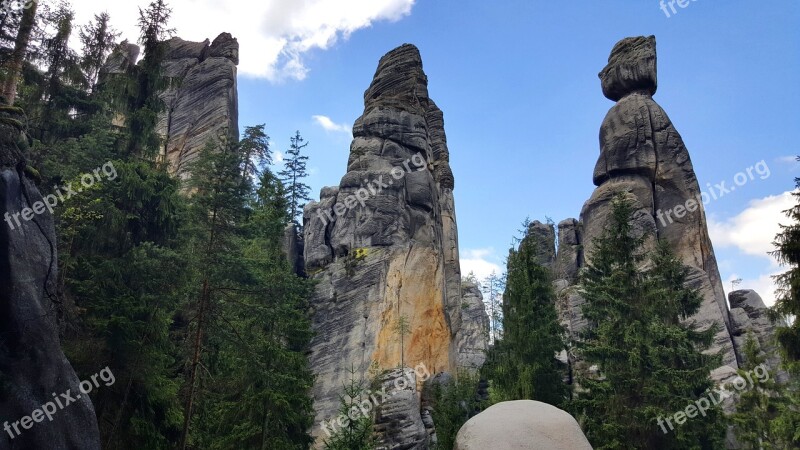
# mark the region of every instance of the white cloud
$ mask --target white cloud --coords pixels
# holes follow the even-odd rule
[[[460,261],[461,272],[462,276],[467,276],[470,272],[474,273],[478,281],[482,281],[494,271],[498,276],[502,274],[504,270],[501,266],[490,260],[498,260],[492,248],[484,249],[468,249],[461,252]]]
[[[341,132],[346,134],[351,135],[351,127],[344,123],[340,124],[336,124],[333,120],[326,116],[322,115],[313,115],[312,117],[315,121],[320,126],[327,131],[334,132]]]
[[[173,11],[170,26],[177,30],[177,35],[186,40],[202,41],[207,38],[212,39],[222,32],[227,31],[237,38],[240,45],[240,70],[242,74],[266,78],[274,82],[290,79],[303,80],[309,73],[303,58],[305,54],[314,49],[328,50],[341,39],[346,39],[355,31],[371,27],[374,23],[384,21],[397,21],[410,14],[416,0],[267,0],[238,3],[222,2],[215,0],[170,0],[169,4]],[[113,26],[123,33],[123,37],[134,43],[138,37],[137,23],[139,7],[145,8],[149,0],[111,2],[94,0],[72,0],[78,25],[84,25],[95,14],[105,10],[110,14]]]
[[[277,150],[273,152],[273,158],[272,158],[275,164],[282,163],[284,160],[284,155],[281,151]]]
[[[719,248],[726,247],[735,247],[745,254],[772,259],[767,253],[774,250],[773,242],[776,236],[780,231],[779,223],[788,223],[789,219],[782,212],[792,207],[796,202],[792,192],[788,191],[781,194],[753,200],[749,203],[747,208],[739,214],[729,219],[720,222],[709,216],[708,221],[709,233],[714,246]]]

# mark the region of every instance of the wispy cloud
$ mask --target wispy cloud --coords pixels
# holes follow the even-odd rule
[[[331,132],[338,132],[345,133],[351,136],[351,127],[344,123],[340,124],[335,123],[332,119],[326,116],[322,115],[313,115],[312,117],[317,124],[321,126],[325,130]]]
[[[482,281],[493,272],[499,276],[505,270],[497,263],[498,259],[493,248],[486,248],[482,249],[466,249],[460,252],[460,263],[462,276],[467,276],[471,271],[475,275],[478,281]]]
[[[714,247],[735,247],[745,254],[772,259],[767,253],[774,250],[773,242],[775,237],[780,231],[780,223],[788,223],[789,219],[782,213],[793,206],[797,200],[792,196],[791,190],[780,194],[750,201],[747,208],[734,217],[719,222],[712,217],[708,219],[709,232]]]
[[[288,79],[303,80],[309,72],[305,59],[307,53],[316,49],[325,51],[358,30],[368,28],[379,22],[400,20],[410,14],[416,0],[265,0],[235,5],[214,0],[170,0],[173,11],[170,24],[182,39],[201,41],[206,38],[213,39],[219,32],[228,31],[239,40],[240,48],[240,72],[246,75],[265,78],[276,83]],[[111,16],[112,25],[123,33],[122,37],[135,42],[139,34],[136,25],[139,7],[145,8],[149,0],[109,2],[100,4],[94,0],[72,0],[78,25],[89,21],[93,14],[106,10]]]
[[[742,281],[736,289],[753,289],[761,296],[767,306],[773,305],[775,301],[774,291],[776,287],[772,276],[784,271],[769,253],[775,249],[773,243],[775,237],[780,231],[780,224],[789,224],[789,219],[782,213],[797,203],[790,190],[778,195],[752,200],[742,212],[731,218],[719,221],[710,216],[708,220],[709,233],[715,248],[734,248],[744,254],[757,257],[768,263],[760,274],[753,276],[738,276],[736,266],[742,262],[721,261],[720,270],[731,275],[722,274],[726,281],[724,288],[727,293],[732,289],[731,281],[742,277]]]

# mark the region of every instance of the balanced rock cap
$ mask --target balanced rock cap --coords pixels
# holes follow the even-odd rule
[[[608,64],[599,74],[604,96],[613,101],[618,101],[627,95],[635,92],[646,93],[653,96],[657,89],[657,65],[655,36],[644,37],[644,36],[626,38],[618,42],[614,47],[608,59]]]

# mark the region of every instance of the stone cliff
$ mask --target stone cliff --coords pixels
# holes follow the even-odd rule
[[[164,103],[164,111],[159,115],[156,130],[163,141],[159,157],[169,163],[170,172],[186,180],[189,176],[188,167],[207,143],[218,138],[238,140],[238,106],[237,71],[239,46],[237,40],[228,33],[222,33],[212,41],[192,42],[176,37],[166,41],[166,53],[162,65],[163,75],[168,81],[168,87],[159,95]],[[137,62],[140,50],[136,45],[123,41],[112,51],[101,70],[100,79],[101,84],[111,76],[128,72]],[[123,126],[125,118],[121,115],[114,119],[116,125]]]
[[[237,40],[228,33],[222,33],[210,43],[207,39],[202,42],[185,41],[176,37],[167,41],[168,50],[163,65],[164,75],[170,79],[169,87],[160,95],[165,104],[165,111],[160,115],[157,130],[164,140],[161,157],[170,163],[170,171],[185,180],[189,175],[187,168],[207,143],[218,137],[238,140],[238,112],[237,71],[239,46]]]
[[[100,438],[94,409],[88,396],[75,395],[79,392],[79,380],[61,349],[56,318],[57,261],[55,228],[52,215],[47,209],[35,207],[44,201],[27,166],[22,150],[27,146],[27,138],[22,132],[25,119],[20,109],[7,106],[0,98],[0,214],[10,219],[0,225],[0,423],[13,426],[0,434],[0,449],[100,449]],[[34,419],[45,403],[52,402],[53,396],[71,393],[76,398],[64,409],[52,414],[52,420],[31,425],[31,415]]]
[[[313,392],[317,417],[313,433],[318,439],[320,422],[336,415],[339,394],[352,366],[363,377],[370,368],[381,370],[423,364],[431,373],[454,372],[459,364],[478,364],[476,352],[481,346],[474,334],[476,327],[461,332],[462,312],[475,310],[478,301],[472,288],[463,308],[453,189],[454,185],[441,110],[428,96],[427,81],[417,47],[404,44],[381,58],[373,80],[364,95],[365,113],[355,121],[347,171],[338,187],[322,188],[319,202],[310,202],[304,210],[304,261],[306,272],[318,283],[312,302],[314,331],[310,363],[317,377]],[[408,448],[428,448],[418,443],[408,443]],[[466,346],[463,352],[458,349],[459,338]]]

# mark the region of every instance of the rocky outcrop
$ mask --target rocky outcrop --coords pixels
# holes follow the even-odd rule
[[[470,281],[464,281],[461,286],[462,294],[462,322],[457,337],[457,368],[475,371],[482,367],[486,359],[486,353],[488,349],[489,323],[489,318],[483,302],[483,297],[478,284]]]
[[[88,396],[79,395],[79,380],[60,347],[55,306],[57,271],[56,238],[52,214],[44,206],[43,199],[31,176],[21,150],[27,145],[22,129],[25,118],[19,109],[6,106],[0,103],[0,212],[6,221],[0,227],[0,422],[11,426],[0,434],[0,449],[100,449],[100,438],[94,410]],[[75,398],[68,408],[56,410],[49,421],[42,414],[43,405],[53,401],[53,396],[65,393]]]
[[[754,290],[738,290],[729,293],[731,331],[738,359],[742,365],[748,362],[745,352],[745,345],[749,332],[755,339],[757,344],[759,356],[764,357],[769,368],[776,373],[777,381],[783,383],[789,380],[788,374],[781,368],[782,362],[781,354],[776,345],[775,332],[778,325],[772,321],[768,315],[768,310],[760,296]]]
[[[163,75],[169,79],[169,87],[160,95],[165,104],[165,110],[159,117],[157,130],[164,140],[161,157],[169,163],[170,171],[183,179],[189,178],[188,167],[207,143],[229,139],[238,140],[238,100],[237,87],[238,41],[228,33],[221,33],[214,41],[192,42],[175,37],[167,41],[167,50],[163,67]]]
[[[386,398],[375,408],[374,427],[377,442],[376,450],[427,450],[429,446],[428,430],[423,420],[421,413],[420,397],[417,388],[417,381],[415,371],[409,368],[391,370],[383,374],[378,381],[380,384],[379,391],[385,394]]]
[[[590,258],[593,240],[602,234],[611,213],[611,200],[617,192],[625,193],[635,204],[634,231],[649,234],[647,247],[652,248],[657,239],[666,240],[689,271],[689,284],[700,292],[703,302],[699,312],[691,318],[703,329],[716,325],[719,330],[709,352],[721,352],[724,364],[736,369],[737,361],[733,348],[726,302],[712,245],[708,233],[701,192],[688,152],[679,134],[664,111],[652,98],[657,86],[655,36],[622,39],[613,49],[608,64],[599,74],[604,95],[616,103],[607,114],[600,131],[601,152],[594,171],[594,182],[597,188],[581,212],[581,241],[584,247],[584,259]],[[572,256],[564,255],[564,259],[572,260]]]
[[[427,82],[418,50],[413,45],[403,45],[382,57],[373,80],[364,95],[365,113],[355,121],[347,170],[338,187],[322,188],[319,202],[310,202],[304,209],[304,258],[306,273],[317,282],[312,301],[312,322],[316,334],[311,344],[310,363],[317,377],[313,392],[318,422],[336,411],[338,395],[352,365],[362,376],[371,366],[383,369],[396,367],[403,360],[408,367],[423,364],[433,373],[455,370],[458,359],[457,339],[462,319],[462,303],[456,222],[453,196],[454,180],[450,167],[442,113],[428,95]],[[405,333],[399,333],[399,323],[405,323]],[[316,436],[320,434],[316,424],[311,432]]]
[[[546,403],[528,400],[497,403],[467,421],[458,432],[454,450],[516,449],[523,450],[592,450],[591,446],[574,418],[566,412]]]

